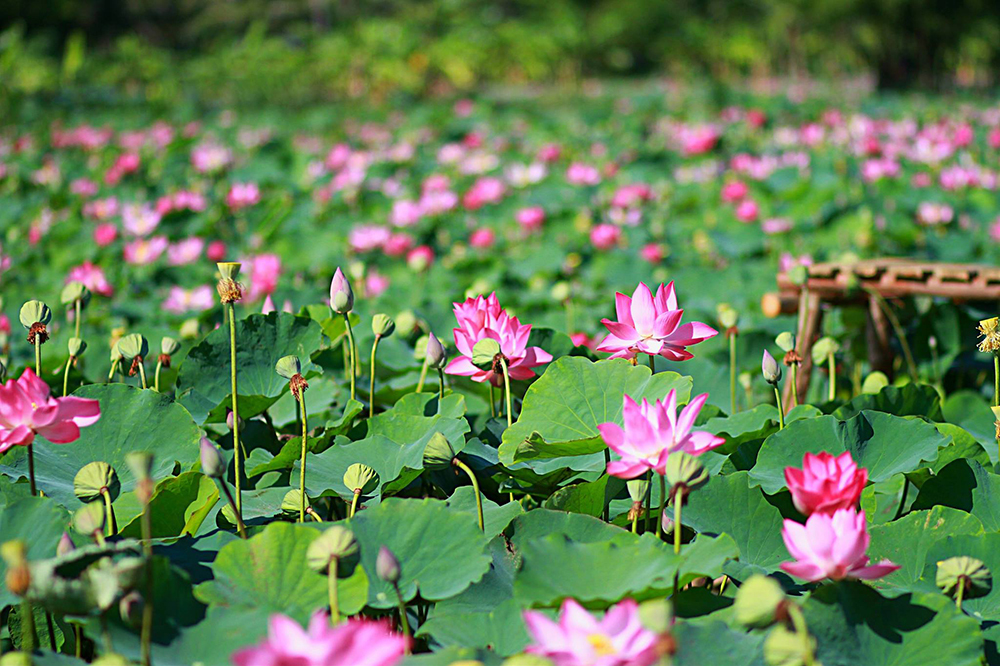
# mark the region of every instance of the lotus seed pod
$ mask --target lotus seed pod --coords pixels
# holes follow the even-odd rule
[[[738,312],[727,304],[720,304],[718,307],[718,315],[720,324],[725,328],[728,329],[735,327],[738,320]]]
[[[393,553],[385,546],[381,546],[376,559],[376,572],[378,577],[383,581],[392,584],[397,583],[401,574],[399,561]]]
[[[30,330],[34,324],[38,323],[46,325],[51,321],[51,311],[45,303],[37,300],[32,300],[25,303],[21,308],[19,318],[23,327]]]
[[[296,375],[301,374],[301,365],[298,356],[290,355],[283,357],[276,362],[275,369],[278,375],[289,380]]]
[[[343,481],[345,486],[352,492],[367,495],[375,491],[378,486],[379,480],[379,476],[374,469],[366,465],[359,463],[354,463],[348,467],[344,475]]]
[[[631,500],[634,502],[639,502],[643,500],[648,492],[650,484],[648,480],[641,478],[630,480],[626,483]]]
[[[330,302],[331,308],[335,313],[342,314],[347,314],[353,309],[354,297],[350,282],[338,266],[332,279],[330,287]]]
[[[122,356],[126,360],[131,360],[137,357],[145,357],[148,353],[148,342],[142,335],[133,333],[123,337],[117,342],[118,349]]]
[[[76,548],[70,536],[67,532],[63,532],[57,545],[56,555],[60,557],[72,552]]]
[[[762,374],[766,382],[775,387],[780,382],[782,375],[782,368],[770,353],[765,349],[763,353],[762,362]]]
[[[486,370],[492,369],[496,357],[502,353],[500,345],[498,341],[491,338],[484,338],[475,344],[473,348],[472,363],[481,369]]]
[[[429,367],[436,368],[441,368],[446,364],[447,360],[446,352],[441,342],[433,332],[429,334],[426,342],[425,355]]]
[[[815,343],[812,350],[812,354],[813,362],[817,364],[821,364],[825,362],[831,354],[836,354],[839,349],[839,344],[832,338],[827,336],[822,338]]]
[[[786,331],[778,335],[775,340],[776,345],[783,351],[787,353],[793,350],[795,346],[795,342],[793,334]]]
[[[193,318],[184,321],[181,325],[179,331],[181,338],[186,339],[194,339],[199,337],[200,326],[198,320]]]
[[[141,594],[137,591],[133,590],[121,598],[119,602],[119,612],[122,619],[125,624],[134,628],[140,627],[145,603]]]
[[[96,533],[101,532],[104,528],[106,516],[102,503],[96,502],[86,504],[75,512],[72,519],[72,525],[75,531],[82,535],[91,537]]]
[[[338,560],[349,556],[358,551],[358,545],[353,532],[342,526],[336,525],[327,529],[309,545],[306,555],[307,565],[316,572],[327,573],[330,565],[334,558]]]
[[[417,319],[415,314],[410,310],[405,310],[398,313],[394,319],[395,325],[401,332],[401,334],[406,335],[413,331],[417,326]]]
[[[734,604],[735,620],[746,627],[761,628],[769,626],[775,622],[778,609],[786,600],[784,591],[779,583],[773,578],[755,573],[738,588]]]
[[[152,452],[146,451],[139,451],[137,452],[132,452],[126,455],[126,462],[133,474],[138,479],[151,478],[153,468],[154,456]]]
[[[4,543],[0,549],[0,554],[8,567],[5,579],[6,586],[12,593],[18,596],[24,596],[30,587],[31,576],[27,558],[27,551],[26,544],[20,540],[12,540]]]
[[[68,354],[72,357],[80,357],[86,349],[87,345],[85,341],[81,338],[71,337],[68,342]]]
[[[74,304],[78,299],[82,306],[87,306],[91,297],[91,292],[85,285],[77,281],[73,281],[65,285],[60,296],[60,302],[65,305],[69,305]]]
[[[936,584],[944,594],[954,597],[957,593],[959,583],[963,582],[963,597],[968,598],[982,596],[989,592],[992,586],[992,575],[990,571],[981,560],[967,556],[956,556],[937,563]]]
[[[120,490],[120,484],[116,472],[107,462],[96,461],[87,464],[78,471],[74,478],[74,493],[81,502],[87,503],[96,501],[102,497],[103,492],[108,491],[113,502],[117,497]]]
[[[554,284],[550,292],[552,299],[560,303],[565,301],[571,296],[571,288],[568,282],[560,281]]]
[[[764,661],[769,666],[801,666],[805,664],[807,653],[814,653],[816,641],[812,636],[804,638],[795,632],[788,629],[782,624],[777,624],[770,632],[764,641]]]
[[[699,486],[708,480],[708,472],[695,456],[680,451],[669,454],[665,468],[667,480],[671,487],[684,486],[690,489]]]
[[[372,330],[375,335],[381,337],[388,337],[395,331],[395,324],[392,318],[385,314],[375,314],[372,320]]]
[[[13,652],[9,652],[0,656],[0,666],[32,666],[33,662],[30,654],[20,651]]]
[[[876,371],[869,374],[862,383],[862,393],[869,394],[875,394],[881,391],[881,389],[889,385],[889,379],[885,374],[879,371]]]
[[[456,455],[453,448],[445,436],[438,431],[430,438],[425,447],[423,455],[423,468],[429,470],[441,470],[450,468]]]
[[[284,495],[281,506],[281,510],[286,513],[298,513],[301,507],[301,502],[302,494],[300,489],[296,488],[290,490]],[[310,503],[306,496],[305,506],[308,511]]]
[[[415,360],[422,362],[426,359],[427,346],[429,335],[421,335],[417,340],[414,346],[413,356]]]
[[[110,352],[110,359],[113,364],[116,361],[121,361],[123,358],[121,351],[120,351],[118,341],[115,341],[112,345]]]
[[[220,478],[224,476],[226,469],[226,463],[217,447],[208,438],[202,437],[200,443],[200,455],[202,472],[207,476],[211,478]]]
[[[164,336],[161,340],[161,353],[170,357],[178,352],[180,348],[180,344],[178,341],[171,337]]]
[[[236,280],[240,272],[241,266],[241,262],[218,262],[217,267],[223,279],[232,280]]]

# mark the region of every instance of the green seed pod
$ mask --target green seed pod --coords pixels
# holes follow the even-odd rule
[[[101,498],[104,491],[110,493],[112,501],[117,498],[120,491],[120,484],[116,472],[107,462],[96,461],[87,464],[78,471],[74,478],[74,493],[80,501],[86,503],[93,502]]]
[[[75,531],[85,536],[91,537],[95,534],[103,530],[106,518],[104,506],[98,502],[90,502],[79,509],[73,514],[72,521],[72,525]]]
[[[67,284],[63,289],[60,296],[60,302],[65,305],[70,305],[79,300],[84,307],[89,303],[91,296],[90,290],[84,284],[74,281]]]
[[[936,584],[944,594],[954,597],[957,593],[959,582],[963,580],[963,597],[968,598],[982,596],[989,592],[992,586],[992,574],[982,561],[968,556],[955,556],[937,563]]]
[[[745,371],[738,374],[738,381],[741,387],[746,391],[750,390],[752,383],[753,379],[751,373]]]
[[[669,455],[665,468],[667,481],[672,487],[683,486],[689,489],[695,488],[706,482],[709,476],[708,472],[695,456],[682,452],[674,452]]]
[[[376,560],[376,572],[378,577],[383,581],[391,584],[395,584],[399,581],[401,573],[400,563],[390,549],[383,545],[380,548]]]
[[[120,339],[117,344],[120,353],[125,360],[131,360],[137,357],[145,357],[148,353],[148,342],[142,335],[133,333],[125,336]]]
[[[862,384],[862,393],[869,394],[875,394],[881,391],[881,389],[889,385],[889,379],[885,374],[879,371],[875,371],[866,376]]]
[[[22,325],[25,329],[30,329],[34,324],[39,323],[46,325],[51,321],[51,311],[45,303],[37,300],[30,300],[21,307],[19,318]]]
[[[813,362],[817,364],[823,364],[831,354],[836,354],[839,349],[839,342],[828,336],[822,338],[815,343],[812,349],[812,354]]]
[[[360,463],[356,463],[349,466],[344,475],[343,480],[344,484],[350,491],[367,495],[375,491],[379,483],[379,475],[374,469],[366,465]]]
[[[495,358],[502,352],[499,342],[491,338],[484,338],[474,345],[473,350],[472,363],[482,370],[492,369]]]
[[[110,360],[112,363],[116,361],[121,361],[123,358],[122,352],[120,351],[119,344],[120,341],[116,341],[112,346],[110,352]]]
[[[301,507],[301,502],[302,494],[300,489],[296,488],[290,490],[284,495],[281,506],[281,510],[286,513],[293,514],[291,513],[297,514]],[[306,498],[305,506],[307,509],[311,506],[307,496]]]
[[[372,320],[372,331],[376,336],[387,337],[391,335],[395,329],[395,324],[392,318],[385,314],[376,314]]]
[[[182,339],[191,339],[198,338],[200,334],[199,332],[200,328],[199,321],[195,318],[184,320],[184,322],[180,326],[179,333]]]
[[[789,332],[782,332],[775,339],[776,345],[783,351],[787,353],[794,349],[795,345],[794,335]]]
[[[781,604],[785,602],[786,597],[783,589],[777,581],[767,576],[756,574],[748,579],[738,588],[734,604],[735,620],[743,626],[755,628],[764,628],[776,622],[776,614]]]
[[[719,321],[724,328],[728,329],[736,326],[739,316],[736,310],[727,304],[720,304],[717,309]]]
[[[637,478],[628,481],[626,485],[631,499],[634,502],[639,502],[643,500],[648,492],[650,484],[648,480],[641,478]]]
[[[301,374],[301,365],[297,356],[291,355],[280,358],[275,365],[275,369],[278,375],[286,379],[290,380],[293,376]]]
[[[178,341],[171,337],[164,336],[161,340],[161,353],[168,356],[174,355],[180,348],[180,344]]]
[[[18,539],[5,542],[0,546],[0,556],[9,567],[14,567],[21,566],[27,563],[27,547],[24,541]]]
[[[306,557],[307,565],[313,570],[320,573],[327,573],[332,560],[345,558],[357,552],[358,545],[353,533],[348,529],[339,525],[334,525],[326,530],[308,546]]]
[[[239,274],[241,267],[241,262],[218,262],[217,267],[222,277],[229,280],[235,280]]]
[[[0,666],[32,666],[33,662],[30,654],[20,651],[13,652],[9,652],[0,656]]]
[[[808,642],[808,652],[815,652],[815,639],[811,636],[806,639],[794,632],[786,628],[782,623],[772,629],[766,638],[764,644],[764,655],[765,663],[769,666],[803,666],[805,662]]]
[[[140,451],[136,452],[132,452],[126,455],[126,462],[133,474],[138,479],[145,479],[151,477],[153,468],[154,456],[152,452],[146,451]]]
[[[429,470],[441,470],[450,468],[456,455],[453,448],[445,436],[438,431],[430,438],[425,447],[423,455],[423,468]]]
[[[68,352],[71,357],[80,357],[86,349],[87,345],[85,341],[80,338],[73,337],[68,340]]]
[[[395,325],[401,332],[401,334],[405,335],[413,331],[417,324],[417,319],[415,314],[410,309],[397,313],[395,320]]]

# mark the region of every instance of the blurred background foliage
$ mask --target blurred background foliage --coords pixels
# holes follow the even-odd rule
[[[66,94],[67,90],[87,90],[89,95],[137,96],[147,103],[175,103],[181,96],[209,104],[240,105],[276,101],[284,105],[303,105],[331,99],[364,98],[377,100],[393,94],[453,93],[489,85],[576,83],[589,78],[647,76],[726,81],[780,77],[821,78],[865,77],[882,88],[992,86],[1000,60],[1000,2],[991,0],[34,0],[0,1],[0,94],[5,102],[22,95]]]

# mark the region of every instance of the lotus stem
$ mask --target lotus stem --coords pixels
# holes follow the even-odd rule
[[[42,335],[35,335],[35,342],[34,346],[35,356],[35,374],[39,377],[41,377],[41,346],[42,342],[41,339]]]
[[[154,389],[156,392],[160,392],[160,376],[162,365],[162,360],[158,360],[154,372]]]
[[[651,498],[652,496],[651,483],[647,492],[645,500],[645,511],[643,525],[643,531],[644,533],[649,531],[649,527],[648,523],[651,512]],[[647,482],[651,482],[652,478],[652,472],[647,470],[646,477]]]
[[[27,445],[27,453],[29,473],[29,484],[30,494],[35,497],[38,493],[37,492],[35,476],[35,469],[33,453],[33,443],[29,442]]]
[[[354,491],[350,507],[350,512],[348,518],[353,518],[355,514],[357,509],[357,505],[361,494],[360,489]]]
[[[35,649],[37,642],[36,637],[37,637],[33,613],[33,609],[30,601],[24,599],[21,604],[22,624],[21,651],[30,655]]]
[[[50,648],[53,652],[57,651],[57,648],[55,639],[54,624],[52,616],[50,612],[47,609],[44,614],[46,622],[46,626],[48,634]]]
[[[118,368],[119,363],[119,359],[115,359],[112,363],[107,382],[109,383],[113,380],[115,372]]]
[[[74,631],[75,655],[77,659],[82,659],[82,641],[83,639],[82,628],[80,624],[76,622],[72,622],[72,624]]]
[[[82,301],[78,298],[74,300],[75,315],[74,324],[74,337],[80,338],[81,327],[82,323]]]
[[[793,408],[798,406],[798,397],[797,374],[798,363],[792,362],[790,368],[790,377],[792,385],[791,397]]]
[[[375,379],[376,357],[378,344],[382,336],[376,335],[372,346],[371,363],[369,402],[369,418],[372,418],[374,414],[375,400]]]
[[[631,531],[633,534],[637,534],[637,528],[638,518],[639,512],[634,510],[631,522]]]
[[[737,410],[737,363],[736,332],[735,334],[735,327],[729,336],[730,375],[731,414],[735,414]]]
[[[797,605],[790,603],[788,606],[788,613],[796,632],[800,637],[803,642],[803,662],[805,666],[814,666],[815,662],[815,658],[812,645],[805,620],[801,610]]]
[[[429,367],[429,362],[426,356],[421,367],[421,371],[416,389],[417,394],[418,393],[422,392],[424,386],[428,371]]]
[[[235,304],[231,302],[228,305],[228,314],[230,333],[230,346],[232,401],[233,423],[234,472],[235,480],[235,500],[234,509],[236,513],[238,522],[242,523],[241,507],[241,450],[239,435],[239,425],[237,375],[237,348],[236,343]]]
[[[151,508],[147,499],[144,506],[141,521],[141,526],[146,563],[145,580],[146,586],[141,629],[141,666],[151,666],[151,649],[153,622],[153,601],[154,593],[152,535]]]
[[[444,381],[444,374],[443,369],[439,368],[438,370],[439,380],[439,412],[441,408],[441,403],[444,399],[444,390],[445,386]]]
[[[116,516],[111,502],[110,492],[104,489],[100,492],[104,500],[106,513],[106,536],[110,537],[117,534],[117,529]]]
[[[302,436],[300,474],[300,511],[299,522],[305,523],[306,503],[306,490],[305,486],[306,474],[307,432],[307,418],[305,400],[305,388],[299,389],[299,400],[301,407],[301,418]]]
[[[681,548],[681,538],[682,534],[681,525],[681,521],[683,498],[683,492],[676,492],[674,498],[674,554],[680,554]],[[675,594],[677,591],[675,588]]]
[[[353,334],[348,312],[343,314],[346,327],[346,332],[350,353],[350,367],[349,374],[350,378],[351,396],[352,400],[356,399],[356,378],[357,356],[357,349]]]
[[[506,359],[501,355],[501,367],[503,372],[504,382],[504,388],[506,403],[506,412],[508,428],[512,426],[512,410],[511,405],[512,401],[511,396],[509,378],[509,372]]]
[[[495,418],[496,416],[495,398],[494,391],[494,387],[491,382],[487,382],[489,387],[489,398],[490,406],[491,418]]]
[[[148,389],[147,383],[146,376],[144,368],[143,358],[139,357],[138,367],[141,383],[143,389]]]
[[[462,470],[469,478],[472,484],[475,493],[479,526],[481,531],[485,532],[484,517],[482,499],[478,481],[472,469],[457,457],[452,459],[452,464]]]
[[[338,598],[338,557],[332,557],[328,569],[328,591],[330,607],[330,613],[331,623],[334,627],[340,623],[340,616]]]
[[[995,376],[994,387],[994,406],[1000,406],[1000,356],[994,354],[994,372]]]
[[[406,639],[406,653],[410,654],[410,645],[412,638],[406,611],[406,604],[403,599],[401,591],[397,582],[395,582],[392,584],[397,596],[400,616],[400,620],[403,634]]]
[[[835,400],[836,396],[836,366],[835,357],[833,353],[828,354],[829,382],[829,387],[828,400],[831,401]]]
[[[67,360],[63,375],[63,388],[62,393],[63,397],[66,397],[68,393],[68,378],[70,366],[73,360],[71,355]]]
[[[647,362],[652,374],[655,374],[655,363],[654,356],[650,354],[651,355],[647,355]]]
[[[964,592],[965,576],[959,576],[958,580],[958,584],[956,598],[956,608],[961,612]]]
[[[104,650],[106,654],[113,654],[114,650],[113,641],[109,629],[106,614],[102,613],[100,616],[100,620],[102,640],[104,644]]]
[[[774,391],[776,399],[779,418],[779,430],[783,430],[785,426],[785,420],[783,408],[782,401],[781,393],[776,382],[774,386]]]
[[[604,522],[610,522],[610,509],[609,502],[605,501],[602,514]],[[605,471],[611,460],[609,447],[605,447],[604,451]],[[633,517],[632,526],[632,532],[636,531],[636,517]]]
[[[238,530],[241,538],[245,540],[248,538],[241,514],[237,508],[233,495],[226,485],[225,480],[220,477],[219,481],[225,495],[230,505],[234,511],[237,523]]]
[[[658,473],[659,481],[659,486],[661,495],[660,504],[656,529],[656,534],[658,540],[662,537],[662,528],[663,518],[666,508],[666,483],[664,475]]]

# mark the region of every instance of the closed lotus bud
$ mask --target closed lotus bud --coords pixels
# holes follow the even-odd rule
[[[381,337],[388,337],[395,331],[395,324],[392,318],[385,314],[376,314],[372,320],[372,330],[375,335]]]
[[[4,543],[0,548],[0,555],[8,567],[6,575],[6,586],[15,595],[22,596],[26,593],[30,585],[31,578],[27,558],[27,548],[25,542],[21,540],[13,540]]]
[[[662,532],[665,534],[669,534],[673,532],[674,528],[674,521],[672,516],[670,512],[664,511],[661,515],[661,520]]]
[[[786,600],[785,593],[780,584],[773,578],[755,573],[737,589],[734,605],[735,620],[743,626],[755,628],[763,628],[771,625],[776,621],[779,608]]]
[[[775,340],[776,345],[783,351],[787,353],[793,350],[795,346],[795,342],[793,334],[787,331],[778,335]]]
[[[437,431],[429,440],[424,450],[423,459],[423,468],[429,470],[441,470],[450,468],[456,455],[453,448],[445,436]]]
[[[990,571],[981,560],[966,556],[956,556],[937,563],[936,584],[943,593],[953,597],[957,595],[959,584],[962,584],[964,599],[986,595],[992,589],[992,575]]]
[[[112,502],[116,499],[120,490],[120,484],[116,472],[107,462],[96,461],[87,464],[78,471],[74,478],[74,493],[81,502],[88,503],[100,499],[104,492],[109,492]]]
[[[90,537],[103,530],[105,523],[105,510],[101,503],[93,502],[83,506],[73,514],[72,523],[73,529],[82,535]]]
[[[75,337],[71,337],[68,342],[68,352],[71,357],[80,357],[86,349],[87,345],[83,339]]]
[[[346,314],[352,311],[354,302],[354,295],[349,281],[338,266],[332,279],[330,287],[330,302],[331,308],[335,313],[342,314]]]
[[[718,315],[720,324],[727,330],[736,326],[738,319],[738,312],[727,304],[720,304],[718,307]]]
[[[164,336],[161,340],[161,353],[168,356],[174,355],[180,348],[180,344],[178,341],[171,337]]]
[[[77,281],[72,281],[64,286],[60,296],[60,302],[65,305],[70,305],[79,300],[82,306],[87,306],[91,297],[91,292],[85,285]]]
[[[139,479],[150,478],[152,474],[154,458],[153,453],[148,451],[139,451],[137,452],[132,452],[126,455],[126,462],[135,477]]]
[[[226,464],[221,454],[216,446],[207,438],[203,437],[200,442],[200,455],[202,471],[205,475],[211,478],[220,478],[224,476],[226,469]]]
[[[290,490],[284,495],[281,506],[281,510],[286,513],[292,514],[293,513],[297,514],[300,511],[302,494],[300,489],[296,488]],[[310,504],[307,496],[305,499],[306,512],[310,511]]]
[[[694,455],[679,451],[669,454],[665,468],[665,477],[672,488],[682,487],[692,489],[708,481],[708,472]]]
[[[780,382],[782,375],[782,368],[770,353],[765,349],[763,353],[762,363],[761,367],[763,376],[766,382],[774,386]]]
[[[812,636],[804,638],[797,633],[789,629],[783,624],[777,624],[770,632],[764,642],[764,661],[769,666],[800,666],[806,663],[807,654],[814,654],[816,641]]]
[[[289,380],[296,375],[301,374],[301,365],[297,356],[291,355],[283,357],[276,362],[275,369],[278,375]]]
[[[148,353],[148,343],[144,336],[137,334],[130,334],[121,338],[117,344],[119,351],[124,359],[129,360],[138,357],[145,357]]]
[[[839,344],[832,337],[823,337],[814,344],[812,351],[812,357],[815,364],[820,364],[826,361],[830,355],[836,354],[839,349]]]
[[[378,577],[385,582],[393,584],[398,582],[401,574],[399,561],[393,553],[385,546],[381,546],[376,559],[376,572]]]
[[[230,430],[234,430],[234,416],[231,410],[227,409],[227,413],[226,422],[227,426]],[[244,424],[245,422],[243,418],[239,416],[238,423],[241,430],[244,428]]]
[[[339,560],[354,554],[358,549],[358,545],[353,533],[348,529],[338,524],[327,529],[309,545],[306,555],[307,565],[313,570],[320,573],[327,573],[331,563],[335,560]]]
[[[429,367],[436,368],[441,368],[446,364],[447,358],[445,350],[440,340],[431,332],[427,339],[425,356]]]
[[[486,370],[492,369],[496,357],[502,353],[499,342],[491,338],[483,338],[473,346],[472,363],[481,369]]]
[[[71,552],[76,548],[70,536],[67,532],[63,532],[57,545],[56,555],[61,557]]]
[[[140,626],[142,619],[143,611],[145,603],[141,594],[137,591],[133,590],[121,598],[119,602],[119,610],[121,618],[126,625],[136,628]]]
[[[51,311],[45,303],[37,300],[32,300],[25,303],[21,308],[19,316],[20,322],[23,327],[30,330],[36,323],[47,325],[51,320]]]
[[[378,473],[372,468],[366,465],[359,463],[354,463],[348,467],[344,475],[343,481],[346,487],[352,492],[366,495],[372,493],[378,487],[379,479]]]
[[[629,495],[633,502],[639,502],[643,501],[649,489],[650,481],[639,477],[638,479],[629,480],[626,485]]]

